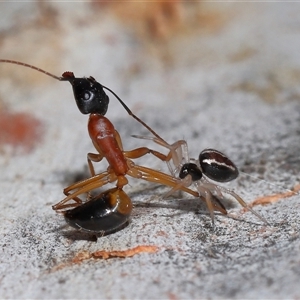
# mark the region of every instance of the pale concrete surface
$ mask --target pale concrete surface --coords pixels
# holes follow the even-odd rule
[[[294,195],[265,206],[253,207],[269,221],[270,226],[265,226],[249,212],[244,213],[239,205],[233,201],[226,202],[229,212],[240,220],[217,215],[215,231],[212,226],[205,206],[185,195],[167,200],[161,198],[168,189],[132,179],[126,190],[131,197],[135,206],[130,225],[123,230],[92,242],[87,235],[77,233],[65,225],[64,220],[52,211],[51,206],[63,198],[62,189],[86,172],[86,153],[93,150],[86,128],[87,116],[80,115],[75,105],[69,84],[58,82],[24,68],[12,65],[0,65],[0,108],[6,106],[12,111],[32,114],[43,122],[44,137],[31,152],[13,151],[10,146],[1,146],[0,201],[1,213],[0,298],[75,298],[178,299],[215,298],[296,299],[300,297],[300,280],[299,194]],[[169,142],[184,138],[188,141],[191,156],[196,157],[203,148],[212,147],[224,152],[246,173],[229,185],[249,203],[264,195],[285,193],[299,183],[300,66],[300,3],[218,3],[207,12],[208,29],[194,29],[156,43],[136,36],[110,14],[107,6],[103,13],[82,3],[44,4],[3,3],[1,10],[1,40],[0,57],[22,60],[48,70],[58,75],[67,70],[74,71],[77,76],[91,75],[117,92],[135,112]],[[129,117],[112,96],[108,115],[122,136],[126,150],[151,142],[132,139],[131,134],[148,134],[141,126]],[[127,250],[139,245],[158,246],[158,252],[138,254],[130,258],[88,259],[76,264],[73,259],[81,252]],[[138,162],[158,169],[165,169],[162,163],[149,156]],[[105,169],[105,163],[100,163],[98,171]],[[59,25],[55,27],[51,21],[55,18]],[[12,21],[17,14],[18,20]]]

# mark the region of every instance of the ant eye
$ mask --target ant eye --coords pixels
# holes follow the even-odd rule
[[[93,93],[89,91],[85,91],[84,96],[83,94],[83,99],[86,100],[90,100],[93,96],[94,94]]]

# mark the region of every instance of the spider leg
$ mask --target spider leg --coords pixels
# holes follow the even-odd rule
[[[266,219],[250,207],[247,204],[241,197],[234,192],[230,190],[225,189],[225,191],[224,192],[231,195],[232,196],[245,208],[250,211],[263,222],[268,225],[270,225]]]

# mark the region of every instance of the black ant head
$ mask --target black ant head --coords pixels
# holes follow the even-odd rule
[[[73,87],[73,91],[74,95],[78,108],[82,114],[89,114],[94,113],[102,115],[105,115],[107,111],[109,102],[109,98],[103,90],[103,86],[92,77],[86,78],[85,77],[81,78],[76,78],[72,72],[66,72],[62,74],[61,81],[69,81]]]

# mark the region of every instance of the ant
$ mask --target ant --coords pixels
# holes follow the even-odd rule
[[[135,164],[132,160],[139,158],[149,153],[163,160],[165,156],[161,153],[145,147],[136,148],[130,151],[124,151],[122,145],[121,137],[112,124],[104,115],[107,111],[108,101],[102,103],[98,107],[98,101],[96,96],[87,102],[86,100],[87,96],[82,97],[81,95],[94,95],[90,83],[86,86],[82,84],[82,79],[80,79],[80,85],[75,81],[77,80],[71,72],[63,73],[64,78],[69,79],[73,87],[75,98],[81,113],[90,114],[88,125],[88,131],[93,144],[98,153],[87,153],[89,169],[92,177],[76,183],[64,189],[66,197],[52,208],[57,211],[63,211],[67,223],[73,227],[90,232],[99,232],[104,235],[113,232],[126,226],[132,209],[132,204],[130,199],[122,188],[129,183],[126,174],[131,177],[165,185],[175,188],[177,187],[177,180],[172,176],[166,174],[159,171]],[[77,196],[116,181],[116,187],[100,194],[85,203]],[[109,164],[107,170],[99,174],[95,174],[93,162],[99,162],[105,157]],[[198,193],[184,186],[179,189],[186,192],[194,196],[199,197]],[[225,213],[223,208],[215,204],[215,207]],[[151,128],[151,132],[159,139],[161,139]],[[90,78],[93,84],[98,84],[95,80]],[[73,209],[65,211],[66,208],[73,208]]]
[[[143,147],[127,151],[123,150],[121,138],[111,122],[105,117],[108,107],[109,99],[104,90],[105,89],[111,92],[117,99],[129,114],[151,132],[157,140],[163,140],[156,132],[135,115],[113,91],[97,82],[93,77],[76,78],[72,72],[64,72],[61,77],[56,76],[46,71],[28,64],[12,60],[0,59],[1,63],[11,63],[31,68],[47,75],[59,81],[68,81],[72,85],[74,97],[79,110],[83,114],[89,114],[88,131],[93,144],[98,153],[88,153],[87,158],[91,177],[71,185],[63,190],[66,197],[58,203],[52,206],[54,210],[63,213],[66,221],[69,225],[80,230],[92,233],[100,233],[103,235],[111,233],[123,228],[127,225],[132,209],[132,205],[131,200],[122,188],[129,183],[125,175],[172,187],[174,189],[184,191],[198,198],[200,193],[190,189],[184,185],[178,186],[178,180],[174,177],[156,170],[141,166],[135,164],[132,160],[143,156],[147,154],[151,154],[162,160],[166,160],[165,154]],[[78,196],[105,185],[116,181],[116,187],[108,190],[90,199],[84,203]],[[99,162],[105,157],[109,165],[106,171],[96,175],[94,168],[93,162]],[[210,208],[217,210],[224,214],[228,214],[226,210],[219,202],[211,204]]]
[[[201,151],[197,160],[189,158],[187,141],[183,140],[179,140],[172,144],[167,143],[166,141],[158,137],[151,137],[132,135],[135,138],[151,140],[160,145],[168,149],[170,152],[161,159],[166,161],[170,172],[174,178],[177,178],[177,186],[172,188],[165,196],[166,197],[170,195],[177,190],[181,190],[183,186],[185,187],[189,187],[193,184],[196,188],[200,197],[204,198],[209,211],[213,226],[214,226],[214,200],[223,208],[225,208],[219,199],[224,199],[224,194],[228,194],[235,198],[242,206],[250,211],[266,224],[268,224],[267,220],[247,205],[243,199],[234,192],[215,183],[210,181],[211,180],[220,183],[224,183],[229,182],[237,178],[239,174],[238,168],[236,166],[226,155],[219,151],[214,149],[205,149]]]

